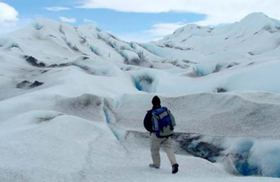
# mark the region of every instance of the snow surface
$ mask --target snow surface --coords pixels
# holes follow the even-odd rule
[[[0,38],[0,181],[10,182],[67,181],[174,181],[244,181],[248,182],[265,181],[279,181],[280,174],[279,121],[280,86],[279,82],[280,56],[280,22],[261,14],[257,13],[249,15],[239,22],[233,24],[216,27],[200,27],[195,24],[180,28],[171,35],[157,42],[141,44],[134,42],[126,42],[91,25],[77,27],[45,19],[39,19],[23,29]],[[201,136],[202,141],[223,148],[222,152],[215,163],[196,157],[178,152],[177,156],[180,166],[179,173],[172,176],[170,164],[164,156],[161,169],[153,170],[148,167],[151,159],[147,140],[140,137],[127,137],[129,130],[145,134],[142,122],[145,112],[151,108],[151,98],[156,94],[161,97],[163,105],[167,106],[175,115],[177,124],[176,132],[186,134],[190,133]],[[253,175],[257,177],[242,177],[237,175]]]

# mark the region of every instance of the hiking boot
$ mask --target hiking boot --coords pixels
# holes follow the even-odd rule
[[[178,164],[174,164],[173,166],[172,164],[172,174],[174,174],[178,172],[178,169],[179,165]]]
[[[159,166],[158,166],[154,164],[149,164],[149,167],[152,168],[159,169]]]

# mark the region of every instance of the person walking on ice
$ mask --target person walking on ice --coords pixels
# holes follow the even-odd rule
[[[150,132],[151,136],[151,145],[150,147],[153,164],[148,165],[152,168],[160,169],[160,148],[162,147],[166,153],[171,164],[172,168],[172,173],[174,174],[178,172],[178,168],[179,166],[176,160],[172,144],[173,144],[172,138],[174,128],[176,124],[175,119],[171,112],[165,107],[161,107],[161,102],[159,97],[158,96],[154,96],[152,100],[152,105],[153,105],[152,109],[148,111],[144,119],[144,126],[146,130]]]

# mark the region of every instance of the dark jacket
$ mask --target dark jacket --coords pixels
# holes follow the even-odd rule
[[[144,119],[143,123],[146,130],[152,133],[153,132],[152,125],[152,111],[161,107],[162,106],[154,106],[151,110],[147,111],[147,113]]]

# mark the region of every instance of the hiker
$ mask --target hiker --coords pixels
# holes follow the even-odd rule
[[[151,135],[151,145],[150,147],[153,164],[148,165],[152,168],[160,169],[160,147],[162,147],[166,153],[172,166],[172,173],[174,174],[178,172],[178,169],[179,165],[177,164],[175,156],[172,145],[172,140],[173,130],[175,125],[175,120],[173,116],[169,110],[165,107],[161,107],[161,102],[159,97],[158,96],[154,96],[152,100],[153,108],[147,112],[147,113],[144,119],[144,125],[145,129],[149,131]]]

